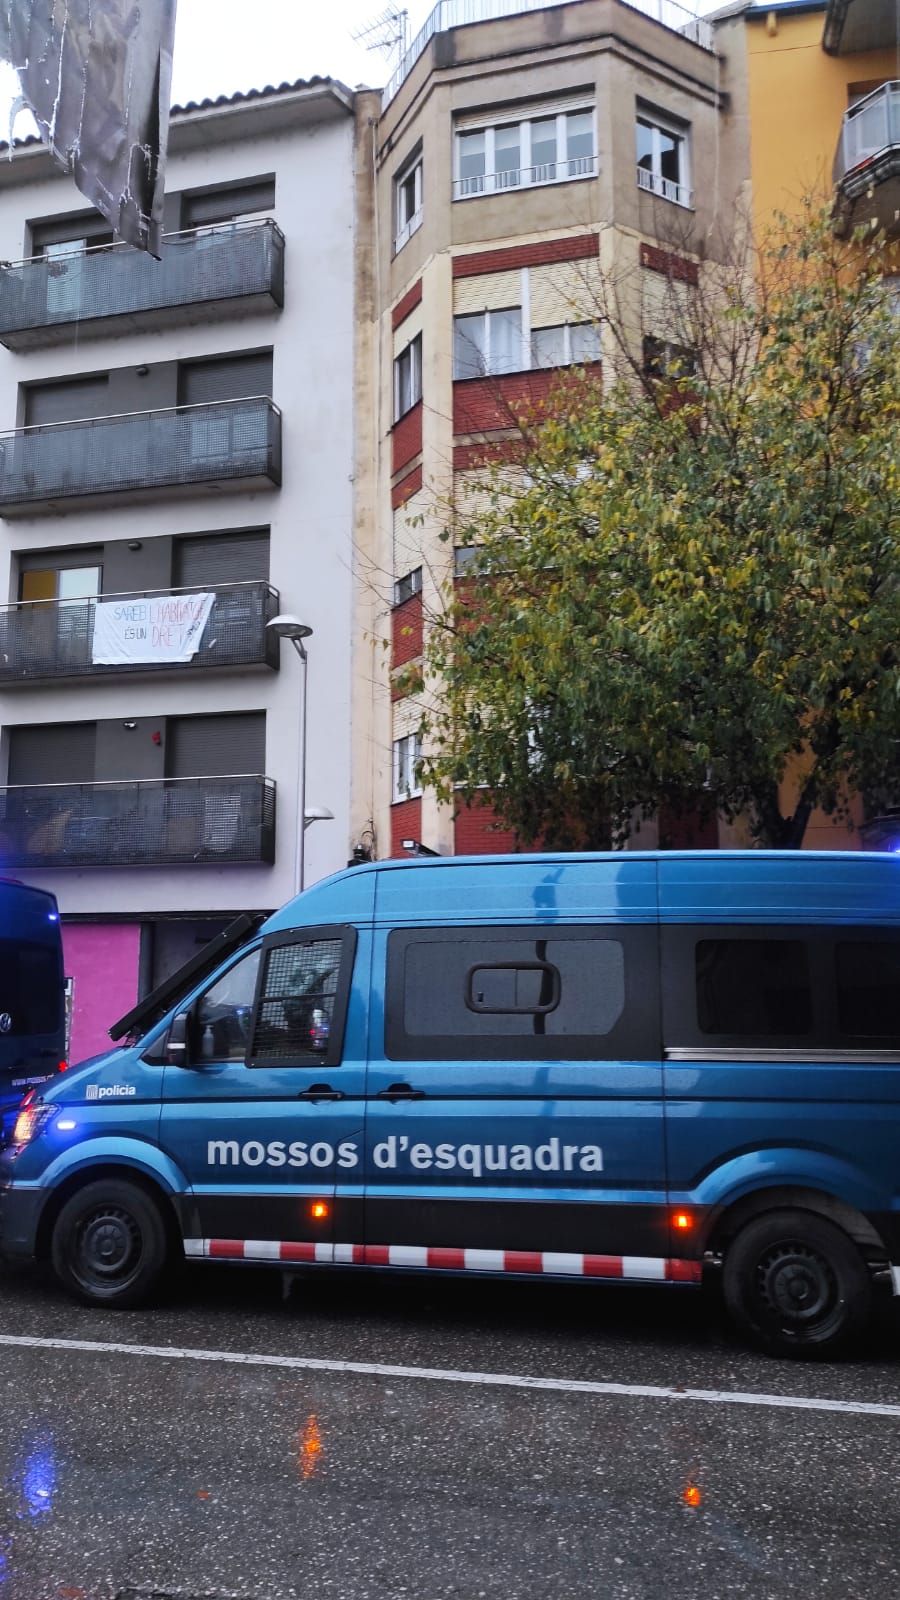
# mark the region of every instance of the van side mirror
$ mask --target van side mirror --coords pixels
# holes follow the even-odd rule
[[[188,1043],[190,1030],[190,1012],[177,1013],[170,1025],[166,1043],[165,1056],[166,1064],[184,1067],[190,1066]]]

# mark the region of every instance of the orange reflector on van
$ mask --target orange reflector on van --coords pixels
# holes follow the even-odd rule
[[[311,1204],[310,1209],[311,1214],[314,1219],[323,1219],[328,1217],[329,1213],[329,1207],[324,1201],[316,1201]]]
[[[687,1212],[678,1212],[673,1215],[672,1222],[674,1227],[681,1231],[689,1229],[692,1225],[693,1219]]]

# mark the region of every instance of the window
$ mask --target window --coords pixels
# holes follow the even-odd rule
[[[310,929],[302,940],[293,936],[264,950],[265,963],[253,1029],[250,1065],[257,1067],[337,1065],[343,1055],[343,1036],[356,936],[354,930]]]
[[[476,544],[462,547],[458,546],[454,548],[454,576],[458,578],[466,575],[477,561],[479,554],[479,548]]]
[[[225,224],[241,217],[264,216],[273,212],[275,204],[275,177],[261,178],[210,190],[187,192],[182,199],[182,227],[188,230]]]
[[[457,380],[526,370],[528,366],[527,351],[523,346],[521,308],[513,308],[461,315],[454,318],[454,376]]]
[[[202,995],[196,1004],[192,1021],[191,1059],[222,1061],[243,1061],[247,1055],[260,956],[260,950],[256,949],[237,962]]]
[[[658,1051],[653,1003],[656,930],[652,928],[587,929],[548,927],[395,930],[388,940],[387,1055],[393,1059],[646,1059]]]
[[[596,168],[593,105],[557,112],[550,107],[540,116],[501,121],[489,126],[459,130],[456,134],[454,199],[464,199],[478,195],[593,176]]]
[[[423,160],[420,152],[405,167],[395,180],[395,251],[399,251],[421,224],[423,211]]]
[[[648,335],[643,338],[643,371],[645,376],[657,379],[666,378],[677,380],[691,376],[695,373],[697,364],[696,352],[688,348],[654,336]]]
[[[638,115],[636,125],[637,178],[639,187],[676,203],[689,207],[692,201],[688,163],[688,131],[685,126],[666,121],[655,114],[651,115]]]
[[[395,741],[393,745],[393,799],[395,803],[415,796],[421,793],[421,786],[417,772],[418,765],[421,759],[421,737],[419,733],[411,733]]]
[[[422,567],[413,570],[395,582],[394,587],[394,605],[398,606],[422,592]]]
[[[85,666],[89,662],[93,633],[96,597],[100,594],[102,568],[97,565],[66,568],[36,568],[23,571],[20,577],[20,600],[25,605],[24,618],[32,639],[32,646],[44,659],[49,654],[58,668],[69,666]]]
[[[853,1036],[888,1039],[896,1046],[900,1046],[900,941],[885,938],[877,941],[868,939],[837,943],[835,948],[838,1024],[841,1033]]]
[[[532,364],[535,368],[553,368],[573,364],[580,365],[600,360],[600,330],[594,323],[581,323],[533,329],[531,334]]]
[[[812,1029],[812,1001],[807,944],[798,939],[715,939],[699,939],[695,952],[695,966],[698,1026],[703,1034],[749,1036],[804,1036]]]
[[[394,363],[394,417],[395,423],[422,399],[422,338],[419,334],[406,347],[396,359]]]

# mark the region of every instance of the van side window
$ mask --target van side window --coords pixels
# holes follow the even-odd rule
[[[238,961],[208,988],[196,1003],[193,1029],[194,1049],[201,1060],[230,1061],[243,1061],[247,1051],[260,956],[258,947]]]
[[[700,939],[695,947],[695,968],[698,1023],[701,1033],[719,1035],[785,1036],[808,1035],[812,1027],[812,1002],[806,942],[795,939]]]
[[[355,931],[335,929],[326,937],[315,936],[282,938],[264,949],[264,966],[257,1001],[249,1066],[335,1065],[341,1061],[343,1047],[343,1035],[355,943]]]
[[[867,1038],[882,1038],[900,1047],[900,940],[884,938],[855,940],[851,942],[838,941],[835,946],[835,967],[839,1029],[843,1035]]]
[[[474,928],[397,930],[389,936],[385,1051],[390,1059],[641,1059],[659,1052],[655,1018],[655,929],[647,928]]]

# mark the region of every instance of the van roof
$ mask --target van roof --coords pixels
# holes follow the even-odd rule
[[[263,926],[264,933],[333,922],[375,920],[380,922],[549,921],[596,918],[639,921],[658,916],[665,921],[796,921],[800,919],[876,922],[900,922],[900,858],[889,852],[739,850],[541,852],[498,855],[393,858],[352,867],[314,885],[273,915]]]

